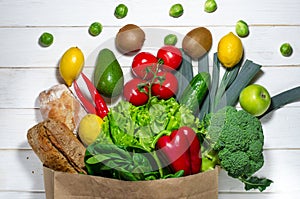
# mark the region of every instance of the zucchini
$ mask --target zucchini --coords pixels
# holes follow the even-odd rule
[[[188,86],[186,87],[181,96],[179,99],[179,103],[188,107],[196,115],[199,111],[200,106],[205,98],[208,91],[210,79],[210,74],[206,72],[201,72],[196,75],[190,82]]]

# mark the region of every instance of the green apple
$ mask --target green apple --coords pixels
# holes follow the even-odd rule
[[[242,108],[246,111],[255,116],[259,116],[266,112],[269,107],[271,103],[271,98],[269,93],[266,88],[260,85],[256,84],[252,84],[243,89],[239,97],[239,102]]]

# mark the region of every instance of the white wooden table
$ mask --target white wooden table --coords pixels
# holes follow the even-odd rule
[[[26,136],[27,130],[41,120],[40,114],[36,100],[39,93],[60,82],[59,76],[57,72],[57,63],[64,51],[73,46],[79,46],[85,54],[86,60],[85,72],[90,75],[93,68],[95,49],[104,45],[114,37],[120,27],[129,23],[137,24],[150,33],[144,46],[151,46],[153,38],[162,42],[164,34],[152,35],[154,28],[166,33],[173,31],[179,35],[179,47],[183,35],[193,28],[200,26],[204,26],[210,29],[213,35],[213,46],[210,52],[210,58],[216,50],[217,43],[221,37],[234,29],[235,23],[241,18],[250,25],[250,35],[242,39],[246,57],[263,66],[262,73],[256,81],[269,89],[270,94],[274,95],[286,89],[300,85],[300,0],[285,1],[279,0],[230,0],[222,1],[217,0],[218,8],[216,12],[208,14],[203,11],[204,0],[199,1],[147,0],[140,1],[134,0],[114,1],[54,0],[50,1],[34,0],[9,0],[0,2],[0,145],[0,198],[44,198],[42,165],[33,152],[27,142]],[[278,199],[300,198],[300,121],[300,101],[289,105],[270,115],[262,121],[265,134],[265,165],[258,174],[272,179],[275,183],[262,194],[256,191],[244,192],[242,183],[229,177],[222,171],[220,175],[219,186],[219,198],[224,199],[257,198]],[[38,45],[38,37],[45,31],[51,32],[54,36],[54,44],[48,48],[43,48]],[[171,5],[179,2],[183,4],[185,11],[182,17],[176,19],[169,16],[168,11]],[[127,17],[123,19],[116,19],[113,14],[115,6],[120,3],[125,3],[129,9]],[[97,37],[93,37],[88,34],[88,26],[95,21],[99,21],[104,25],[103,32]],[[287,58],[280,55],[279,48],[283,42],[290,42],[294,49],[293,55]],[[130,58],[119,57],[125,72],[130,67]]]

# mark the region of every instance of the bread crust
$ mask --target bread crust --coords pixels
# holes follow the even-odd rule
[[[80,103],[74,96],[70,90],[63,84],[59,84],[54,86],[47,90],[41,92],[38,98],[40,107],[40,111],[43,118],[45,120],[50,118],[51,119],[57,120],[63,123],[74,133],[75,133],[82,117],[87,114],[83,107],[82,107]]]
[[[81,142],[77,138],[70,130],[66,125],[58,121],[50,119],[48,119],[29,129],[27,135],[28,142],[43,164],[47,167],[52,169],[56,171],[60,171],[72,173],[86,173],[85,168],[84,162],[85,148]]]

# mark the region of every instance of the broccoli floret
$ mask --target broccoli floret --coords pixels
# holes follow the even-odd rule
[[[239,176],[243,176],[245,171],[245,167],[247,170],[249,167],[249,158],[246,153],[241,151],[237,151],[233,153],[231,151],[224,149],[219,152],[219,157],[221,160],[221,164],[223,169],[225,169],[228,173],[228,175],[234,177],[234,178],[238,178]]]
[[[249,186],[246,179],[250,179],[254,173],[258,171],[263,166],[264,162],[263,152],[264,138],[263,131],[260,120],[243,110],[238,110],[231,106],[227,106],[214,113],[208,114],[203,120],[201,132],[203,139],[203,157],[204,165],[210,165],[212,167],[219,164],[223,169],[227,171],[229,176],[240,179],[249,189]],[[272,181],[263,179],[269,184],[261,185],[262,184],[250,186],[252,188],[264,189],[271,184]],[[203,168],[204,172],[207,168]],[[210,154],[215,154],[216,157]],[[212,161],[218,159],[218,161]]]

